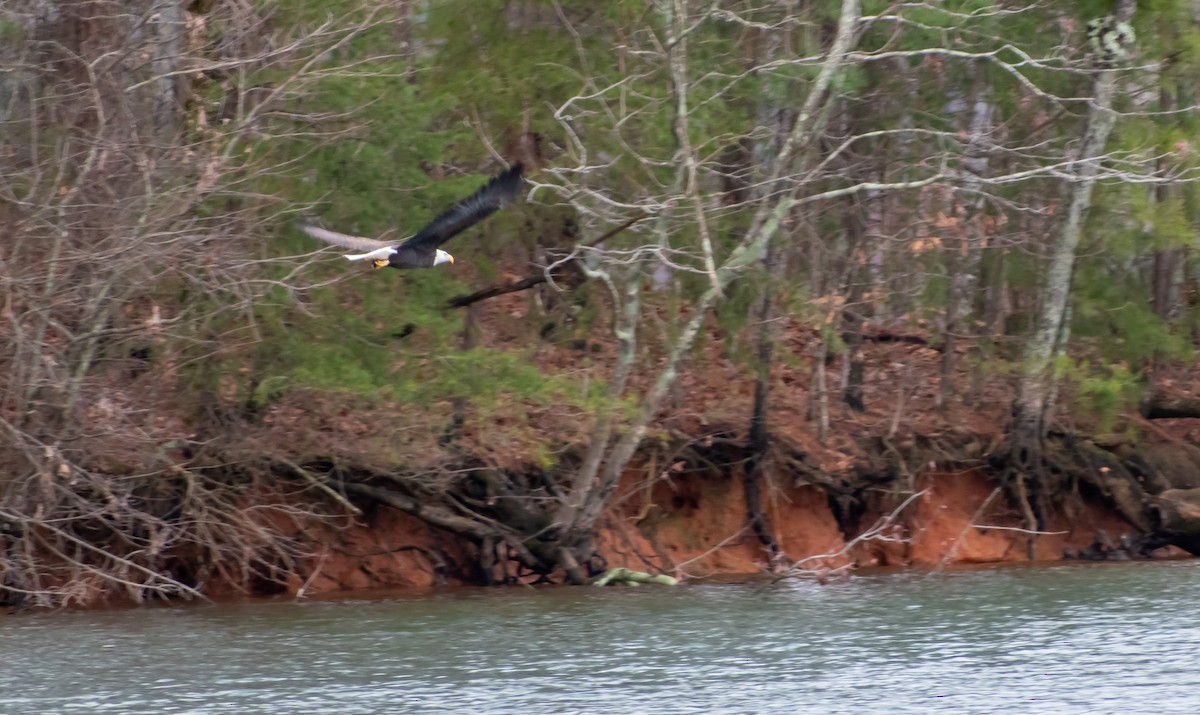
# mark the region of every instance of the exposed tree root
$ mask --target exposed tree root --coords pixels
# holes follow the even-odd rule
[[[1135,446],[1120,440],[1103,442],[1069,435],[1053,435],[1047,438],[1045,448],[1031,465],[1029,458],[1008,463],[1002,458],[994,461],[993,466],[1003,470],[1011,501],[1031,530],[1042,530],[1050,506],[1067,510],[1067,500],[1079,498],[1070,485],[1082,483],[1098,495],[1142,535],[1137,547],[1111,547],[1109,551],[1137,552],[1170,543],[1200,556],[1200,489],[1175,487],[1179,485],[1191,485],[1200,466],[1190,445],[1175,445],[1161,442]],[[1029,556],[1032,561],[1036,535],[1030,535]],[[1009,459],[1021,454],[1018,450],[1008,450]],[[1095,551],[1102,553],[1106,549],[1101,543]]]

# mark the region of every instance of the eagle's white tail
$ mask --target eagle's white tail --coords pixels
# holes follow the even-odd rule
[[[388,258],[396,250],[391,246],[387,246],[367,253],[346,255],[345,258],[350,261],[373,260],[380,260]]]

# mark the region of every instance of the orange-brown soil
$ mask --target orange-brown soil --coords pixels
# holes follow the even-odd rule
[[[1028,538],[1018,513],[1009,508],[985,473],[978,471],[932,473],[916,485],[924,493],[901,514],[896,527],[883,532],[884,539],[861,541],[849,547],[823,491],[811,485],[776,484],[771,491],[768,512],[776,538],[790,561],[819,556],[805,565],[814,574],[843,565],[936,568],[953,564],[1026,563]],[[646,483],[645,475],[629,474],[614,507],[606,515],[599,536],[599,549],[609,565],[672,574],[684,580],[717,576],[764,574],[768,569],[766,553],[745,527],[745,502],[739,476],[679,475]],[[374,512],[363,524],[313,535],[320,544],[308,581],[293,580],[287,591],[314,594],[384,588],[428,587],[440,583],[462,583],[457,578],[441,579],[430,554],[440,551],[448,560],[464,563],[469,555],[454,538],[437,532],[413,517],[385,509]],[[1134,537],[1138,531],[1103,505],[1082,500],[1075,515],[1054,517],[1036,543],[1037,561],[1057,561],[1099,544],[1119,544],[1123,537]],[[1184,556],[1182,550],[1166,547],[1155,554],[1164,557]],[[870,527],[881,514],[864,515],[863,529]]]

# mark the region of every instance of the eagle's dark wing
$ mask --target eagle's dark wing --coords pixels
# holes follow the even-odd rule
[[[388,242],[375,239],[344,234],[313,226],[303,225],[298,227],[308,235],[322,241],[347,248],[358,250],[369,251],[389,246],[395,246],[395,242]]]
[[[472,195],[460,201],[434,219],[416,234],[397,247],[404,252],[411,250],[414,255],[432,254],[442,243],[512,202],[519,194],[523,183],[521,163],[517,163],[491,180]]]

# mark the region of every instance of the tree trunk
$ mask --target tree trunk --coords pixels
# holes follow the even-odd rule
[[[943,346],[940,384],[936,399],[938,406],[944,408],[955,393],[955,376],[959,350],[958,339],[969,340],[972,336],[972,306],[968,299],[972,282],[978,273],[984,237],[982,218],[983,202],[979,192],[981,181],[988,173],[989,165],[987,146],[992,125],[992,107],[984,79],[986,75],[981,68],[972,66],[974,78],[970,89],[962,99],[961,130],[969,139],[961,162],[960,190],[955,192],[953,201],[956,224],[949,227],[949,233],[954,236],[956,245],[948,246],[947,259],[948,284],[946,309],[943,327]]]
[[[1117,82],[1117,70],[1105,69],[1097,74],[1085,132],[1074,168],[1074,179],[1064,222],[1051,244],[1048,266],[1042,280],[1042,302],[1036,318],[1034,332],[1026,343],[1011,424],[1009,470],[1013,495],[1023,513],[1027,528],[1036,533],[1042,528],[1047,487],[1044,456],[1047,425],[1057,391],[1054,361],[1056,353],[1064,348],[1069,330],[1069,296],[1076,253],[1100,164],[1104,159],[1107,140],[1116,121],[1116,115],[1111,108]],[[1118,20],[1129,22],[1135,9],[1134,0],[1117,0],[1115,15]],[[1031,532],[1027,545],[1027,558],[1034,560],[1037,534]]]
[[[448,446],[456,444],[462,437],[469,401],[467,397],[459,395],[451,398],[452,415],[439,440],[440,446]],[[466,309],[461,337],[461,351],[467,352],[475,348],[478,342],[479,327],[478,322],[478,306],[474,304],[469,304]]]
[[[997,348],[995,338],[997,327],[1002,324],[1002,298],[1004,291],[1005,249],[986,238],[981,253],[975,299],[975,311],[980,317],[980,325],[975,344],[975,352],[978,358],[972,368],[970,403],[978,406],[983,396],[987,364],[996,358]]]
[[[1014,402],[1011,432],[1014,461],[1020,471],[1040,463],[1055,380],[1052,359],[1063,330],[1077,248],[1100,164],[1104,157],[1107,140],[1117,118],[1111,108],[1117,81],[1117,70],[1105,69],[1096,76],[1086,129],[1074,169],[1075,178],[1069,198],[1065,221],[1051,244],[1048,265],[1042,281],[1042,299],[1033,334],[1026,343],[1017,395]],[[1116,18],[1128,22],[1135,9],[1133,0],[1117,0]]]
[[[767,245],[762,262],[767,278],[755,315],[757,334],[756,359],[758,363],[748,438],[753,455],[744,468],[743,485],[748,525],[766,551],[769,566],[774,568],[779,561],[782,551],[774,536],[762,504],[762,487],[770,439],[769,410],[774,347],[779,333],[777,295],[787,271],[789,251],[776,240]],[[759,126],[770,130],[770,139],[756,141],[753,147],[748,175],[760,179],[755,167],[771,167],[773,157],[779,149],[779,139],[787,135],[789,124],[796,118],[787,106],[780,106],[780,98],[767,96],[758,107]],[[773,62],[781,55],[789,56],[795,53],[789,28],[782,33],[767,33],[756,46],[759,64]],[[760,184],[751,191],[756,201],[762,201],[765,185]]]
[[[1154,252],[1151,282],[1152,291],[1151,302],[1155,315],[1165,323],[1169,324],[1175,313],[1177,297],[1177,278],[1182,260],[1182,252],[1177,248],[1171,247],[1158,250]],[[1159,387],[1159,378],[1164,360],[1162,350],[1155,350],[1151,362],[1146,387],[1146,395],[1153,395]],[[1175,98],[1172,92],[1164,86],[1160,90],[1160,105],[1163,110],[1168,111],[1175,108]],[[1170,187],[1164,184],[1154,188],[1153,203],[1160,205],[1166,204],[1170,198]],[[1166,160],[1160,157],[1157,168],[1161,171],[1166,168]]]
[[[850,291],[847,297],[847,306],[841,311],[842,321],[842,339],[846,346],[843,358],[846,368],[841,399],[848,407],[857,412],[866,412],[863,390],[865,375],[865,366],[862,346],[864,318],[858,311],[861,300],[861,288],[852,274]]]
[[[752,413],[749,432],[749,443],[753,455],[746,465],[743,477],[743,485],[749,526],[767,552],[769,565],[774,568],[782,552],[775,539],[762,506],[762,484],[770,438],[768,418],[771,372],[776,329],[774,325],[778,317],[774,292],[786,269],[786,253],[777,241],[767,245],[764,261],[768,276],[757,314],[758,325],[757,366]]]

